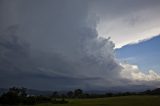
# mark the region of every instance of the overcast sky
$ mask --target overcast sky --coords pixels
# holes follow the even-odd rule
[[[111,87],[123,86],[127,87],[136,85],[140,85],[158,87],[160,76],[155,70],[146,71],[140,70],[136,64],[133,65],[128,62],[126,63],[122,62],[116,58],[115,48],[119,48],[125,45],[142,40],[150,38],[159,34],[160,24],[158,10],[159,12],[159,0],[104,0],[53,0],[1,0],[0,3],[0,58],[0,82],[2,87],[17,86],[23,86],[31,88],[48,89],[70,89],[74,88],[93,89],[103,89]]]

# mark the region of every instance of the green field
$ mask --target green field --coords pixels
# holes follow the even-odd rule
[[[69,102],[70,103],[64,104],[40,104],[35,106],[160,106],[160,96],[124,96],[122,97],[115,97],[105,98],[89,99],[72,99],[68,100]]]

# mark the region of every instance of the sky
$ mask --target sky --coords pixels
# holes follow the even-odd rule
[[[124,87],[127,89],[137,89],[137,86],[150,87],[154,88],[159,87],[160,81],[159,66],[159,49],[157,45],[159,44],[160,17],[158,13],[160,9],[160,4],[159,0],[117,0],[68,0],[64,1],[56,0],[0,0],[0,80],[0,87],[23,86],[29,88],[47,90],[62,90],[79,88],[87,90],[104,90],[110,88]]]
[[[130,44],[123,47],[119,49],[116,49],[116,55],[118,59],[119,57],[119,61],[124,62],[124,63],[127,62],[131,64],[135,64],[139,66],[144,72],[148,72],[146,71],[153,69],[151,70],[155,70],[158,74],[160,69],[159,63],[160,63],[159,53],[160,55],[160,50],[159,46],[156,46],[160,44],[160,36],[155,36],[157,37],[154,37],[150,39],[137,44]]]

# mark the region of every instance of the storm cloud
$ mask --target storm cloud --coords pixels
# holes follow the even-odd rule
[[[160,17],[159,13],[160,9],[160,1],[158,0],[151,0],[153,1],[147,0],[140,0],[142,1],[134,0],[117,0],[119,1],[113,0],[103,0],[97,1],[95,0],[94,5],[93,7],[92,5],[92,9],[96,15],[100,17],[99,22],[97,26],[97,29],[99,36],[103,37],[107,38],[106,37],[110,36],[112,41],[114,41],[115,45],[115,48],[120,48],[128,44],[133,43],[139,43],[140,41],[148,39],[153,37],[159,35],[160,25]]]
[[[1,30],[0,37],[0,73],[1,71],[0,80],[1,86],[7,87],[15,85],[16,86],[23,86],[31,88],[48,89],[70,89],[74,88],[93,89],[100,89],[109,87],[120,86],[126,86],[131,83],[135,84],[145,84],[141,82],[141,78],[138,83],[131,81],[136,79],[132,77],[127,78],[123,76],[128,72],[123,70],[125,69],[129,70],[129,72],[133,72],[132,69],[133,68],[129,69],[119,63],[115,57],[114,44],[109,38],[103,38],[98,35],[97,30],[97,26],[99,19],[96,15],[91,12],[92,5],[94,5],[94,2],[90,1],[71,0],[67,1],[51,0],[13,0],[8,1],[2,0],[0,6],[2,8],[0,11],[3,17],[1,17],[0,22],[2,23],[0,26]]]

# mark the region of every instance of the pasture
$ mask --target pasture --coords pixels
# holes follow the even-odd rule
[[[50,104],[52,103],[40,104],[34,106],[160,106],[160,96],[123,96],[121,97],[114,97],[104,98],[88,99],[68,99],[69,103],[65,104]]]

